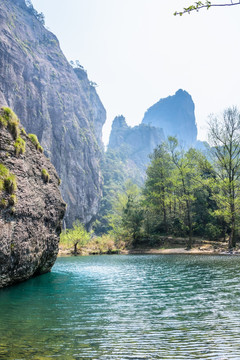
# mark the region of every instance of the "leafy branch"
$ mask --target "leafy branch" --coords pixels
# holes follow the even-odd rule
[[[204,3],[200,1],[195,2],[195,4],[185,8],[184,7],[182,11],[176,11],[174,14],[174,16],[178,15],[182,16],[183,14],[188,13],[190,14],[193,11],[197,11],[197,13],[200,9],[205,8],[208,10],[211,7],[224,7],[229,6],[240,5],[240,0],[237,2],[233,2],[233,0],[229,3],[219,4],[212,4],[211,1],[207,0]]]

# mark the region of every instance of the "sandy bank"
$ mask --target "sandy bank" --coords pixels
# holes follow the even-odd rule
[[[200,255],[240,255],[240,246],[238,245],[234,251],[230,252],[228,251],[228,247],[227,242],[223,243],[219,242],[211,242],[204,240],[199,241],[193,246],[191,250],[187,250],[185,244],[180,244],[181,242],[178,238],[178,243],[173,244],[169,242],[165,242],[164,246],[160,246],[150,247],[143,246],[129,249],[119,250],[119,252],[114,252],[114,254],[118,253],[124,255],[159,254],[164,254],[168,255],[173,254]],[[65,249],[60,246],[59,255],[57,256],[72,256],[72,249]],[[78,255],[93,255],[90,249],[85,249]],[[94,255],[100,255],[99,253]]]

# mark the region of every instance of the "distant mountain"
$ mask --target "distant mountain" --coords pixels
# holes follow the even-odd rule
[[[149,156],[157,146],[169,136],[176,136],[180,144],[187,148],[193,146],[200,149],[203,146],[201,142],[197,141],[197,128],[194,110],[195,106],[191,96],[186,91],[179,89],[174,95],[160,100],[148,109],[145,114],[141,124],[137,126],[133,127],[128,126],[123,116],[117,116],[113,122],[109,141],[108,150],[117,152],[121,157],[125,159],[126,169],[129,169],[126,175],[137,183],[142,184],[145,177],[145,172],[150,160]]]
[[[149,154],[153,152],[154,148],[164,140],[164,135],[163,130],[149,125],[143,124],[133,127],[128,126],[124,117],[122,116],[117,116],[114,120],[112,125],[112,129],[108,146],[108,150],[113,150],[122,154],[125,158],[126,164],[130,165],[129,166],[129,177],[133,178],[132,171],[134,174],[135,179],[136,177],[136,171],[140,177],[139,182],[141,183],[144,179],[145,175],[146,167],[149,162]]]
[[[113,122],[108,147],[102,167],[104,183],[103,196],[95,230],[98,233],[103,233],[109,230],[108,214],[112,211],[112,207],[118,192],[124,191],[126,181],[130,179],[136,184],[142,186],[145,179],[147,167],[150,161],[150,155],[157,146],[167,139],[169,135],[176,136],[181,144],[186,148],[193,146],[199,149],[203,146],[202,142],[197,141],[197,129],[194,111],[195,106],[191,97],[186,91],[178,90],[175,95],[162,99],[157,103],[148,109],[140,125],[133,127],[128,126],[124,116],[117,116]]]
[[[147,124],[159,128],[163,129],[164,133],[166,137],[171,136],[176,136],[181,143],[186,147],[195,146],[197,139],[197,129],[194,110],[195,110],[195,106],[191,96],[190,96],[187,91],[180,89],[174,95],[163,99],[161,99],[147,110],[142,121],[142,124]]]

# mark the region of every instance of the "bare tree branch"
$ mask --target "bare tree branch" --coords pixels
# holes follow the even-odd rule
[[[174,14],[175,16],[178,15],[182,16],[183,14],[188,13],[190,14],[191,12],[196,11],[198,12],[201,9],[206,8],[207,10],[211,7],[227,7],[236,5],[240,5],[240,0],[238,2],[234,2],[231,0],[231,2],[230,3],[218,4],[213,4],[209,1],[208,0],[204,3],[203,3],[200,1],[195,2],[195,4],[183,9],[182,11],[176,11]]]

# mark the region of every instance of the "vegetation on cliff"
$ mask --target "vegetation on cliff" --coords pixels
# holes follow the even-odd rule
[[[89,80],[86,72],[77,61],[73,69],[63,54],[56,36],[43,26],[44,17],[35,10],[30,0],[1,0],[0,5],[1,20],[0,25],[0,76],[1,80],[0,99],[0,105],[8,104],[20,118],[33,144],[40,152],[44,152],[54,165],[62,181],[61,188],[61,193],[68,206],[65,222],[69,228],[77,217],[90,228],[91,224],[97,213],[101,196],[101,176],[100,163],[103,147],[101,136],[102,128],[106,118],[106,112],[97,94],[94,84]],[[15,152],[20,158],[24,151],[24,145],[19,136],[26,142],[27,141],[22,130],[17,131],[17,121],[11,125],[15,143]],[[6,120],[1,118],[0,123],[6,124]]]
[[[26,134],[14,112],[8,108],[1,108],[0,113],[0,225],[0,288],[27,279],[32,276],[50,271],[56,259],[58,251],[58,244],[62,221],[65,211],[65,204],[62,200],[58,186],[59,178],[54,168],[45,155],[39,152]],[[48,181],[43,182],[41,169],[45,169]]]

